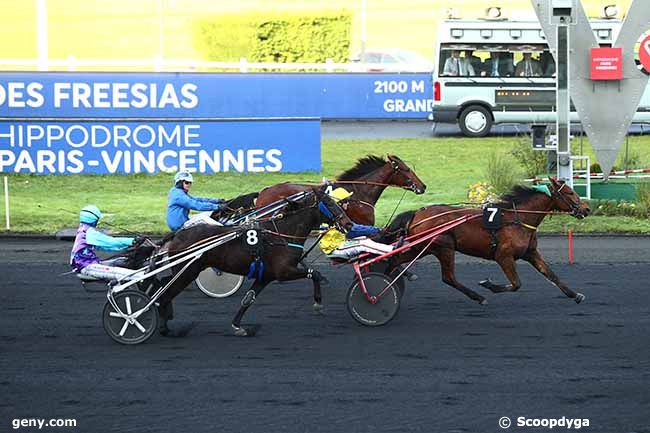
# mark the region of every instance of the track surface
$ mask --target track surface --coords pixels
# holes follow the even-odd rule
[[[588,297],[578,306],[524,263],[519,267],[524,286],[517,294],[487,295],[490,304],[482,308],[440,282],[438,265],[428,259],[415,266],[420,279],[411,283],[398,317],[386,327],[373,329],[360,326],[350,318],[343,302],[352,270],[320,264],[332,283],[324,289],[326,311],[321,317],[311,313],[311,285],[306,281],[269,286],[244,319],[264,325],[255,338],[232,337],[228,327],[243,292],[225,300],[210,300],[194,289],[184,293],[176,300],[176,322],[196,324],[185,338],[155,338],[140,346],[126,347],[113,343],[102,330],[101,313],[106,295],[85,293],[74,276],[63,276],[70,242],[0,239],[0,372],[0,431],[10,431],[13,418],[76,418],[76,429],[49,428],[42,431],[107,432],[412,432],[499,432],[498,421],[501,416],[552,418],[589,418],[589,432],[650,432],[650,238],[577,238],[575,265],[567,266],[564,238],[541,238],[541,250],[561,277]],[[485,293],[476,283],[487,276],[503,281],[495,264],[459,258],[457,276],[469,286]],[[508,431],[550,431],[542,428],[512,426]]]

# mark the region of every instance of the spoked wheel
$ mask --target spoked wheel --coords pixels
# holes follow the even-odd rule
[[[152,304],[146,311],[142,312],[139,316],[128,319],[121,316],[114,308],[109,301],[104,307],[103,316],[103,325],[106,332],[113,340],[119,343],[129,345],[142,343],[151,337],[158,327],[158,312],[156,307]],[[124,314],[130,315],[144,308],[151,301],[148,295],[136,290],[127,290],[114,295],[115,303]]]
[[[394,285],[387,289],[391,279],[383,273],[373,272],[363,274],[364,284],[370,297],[375,297],[375,304],[366,297],[357,278],[356,277],[349,290],[346,298],[348,310],[352,317],[358,322],[366,326],[381,326],[392,320],[398,312],[400,304],[400,289]]]
[[[239,290],[245,280],[244,276],[237,275],[223,272],[216,268],[211,267],[202,271],[196,279],[195,281],[198,287],[206,296],[217,298],[224,298],[230,296]]]
[[[370,272],[377,273],[381,273],[386,275],[389,279],[391,281],[404,269],[400,266],[399,266],[389,273],[388,270],[388,263],[383,261],[379,261],[372,264],[368,267]],[[399,290],[401,296],[403,296],[405,291],[405,278],[403,274],[394,284]]]

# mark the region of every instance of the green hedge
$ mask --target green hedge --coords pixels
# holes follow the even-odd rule
[[[349,56],[352,18],[350,14],[342,13],[335,15],[329,14],[307,15],[287,15],[275,17],[257,14],[235,15],[225,15],[199,21],[195,25],[195,43],[200,52],[209,60],[218,61],[237,61],[243,56],[250,61],[265,62],[325,62],[329,57],[336,62],[346,62]]]

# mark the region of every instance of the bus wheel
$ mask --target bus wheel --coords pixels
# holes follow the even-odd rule
[[[490,131],[493,123],[491,113],[485,107],[478,105],[471,105],[463,110],[459,118],[459,126],[464,135],[470,137],[485,137]]]

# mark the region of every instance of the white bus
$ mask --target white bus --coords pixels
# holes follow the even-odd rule
[[[448,20],[441,22],[436,50],[437,67],[433,71],[434,100],[432,118],[435,123],[457,123],[465,136],[478,137],[487,135],[494,124],[511,123],[521,124],[554,123],[556,118],[555,112],[556,96],[555,65],[539,22],[533,21],[487,20]],[[601,46],[611,46],[616,39],[621,25],[620,20],[602,19],[591,21],[594,33]],[[650,87],[647,87],[642,98],[633,122],[650,122]],[[579,122],[577,114],[572,110],[571,122]]]

